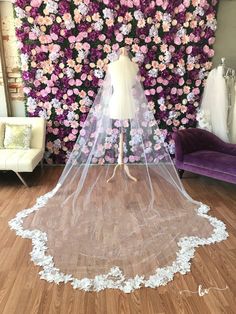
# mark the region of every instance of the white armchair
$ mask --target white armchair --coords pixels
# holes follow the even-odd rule
[[[25,150],[21,149],[0,149],[0,170],[10,170],[14,171],[25,186],[27,186],[25,181],[20,174],[20,172],[32,172],[37,165],[41,162],[41,166],[44,154],[45,148],[46,121],[42,118],[36,117],[0,117],[0,122],[15,124],[31,124],[32,128],[32,132],[30,149]]]

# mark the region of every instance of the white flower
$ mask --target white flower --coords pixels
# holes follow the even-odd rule
[[[175,71],[178,75],[183,76],[184,76],[184,75],[186,71],[184,67],[178,67]]]
[[[162,96],[161,98],[159,98],[157,102],[158,102],[159,105],[164,105],[165,104],[165,100]]]
[[[78,8],[79,12],[83,15],[87,15],[87,14],[89,10],[88,6],[86,4],[82,3],[80,4],[79,4]]]
[[[54,140],[53,144],[54,142],[54,147],[57,148],[61,148],[61,140],[59,139],[58,139]]]
[[[130,32],[132,28],[132,25],[130,24],[123,24],[120,28],[121,33],[124,35],[128,35]]]
[[[44,71],[41,69],[37,69],[36,74],[36,78],[37,80],[41,79],[44,74]]]
[[[103,29],[103,25],[104,23],[102,19],[100,19],[95,23],[93,25],[94,30],[99,31],[101,31]]]
[[[47,115],[46,110],[43,109],[38,112],[38,116],[43,118],[47,119]]]
[[[29,56],[26,54],[22,54],[20,55],[21,61],[22,66],[24,66],[28,64],[28,62]]]
[[[172,55],[171,54],[169,51],[166,51],[164,57],[165,64],[166,63],[170,63]]]
[[[187,100],[189,101],[193,101],[195,98],[195,96],[193,92],[191,92],[187,94]]]
[[[23,19],[24,18],[27,16],[26,12],[22,9],[18,7],[15,7],[15,11],[17,18]]]
[[[193,13],[195,15],[204,16],[204,12],[205,13],[203,8],[201,6],[197,6]]]
[[[72,79],[74,77],[75,73],[75,71],[71,68],[67,67],[69,68],[66,68],[65,72],[68,78]]]
[[[185,30],[182,26],[177,32],[176,35],[179,37],[184,37],[182,36],[186,35],[186,28]]]
[[[111,61],[112,62],[113,62],[119,58],[118,54],[115,52],[113,52],[107,55],[107,59]]]
[[[135,10],[137,11],[134,11],[134,16],[136,20],[140,20],[143,19],[143,15],[142,11],[138,10]]]
[[[71,20],[67,20],[64,22],[65,24],[66,29],[71,30],[73,28],[75,28],[75,23]]]
[[[159,32],[158,34],[158,27],[156,25],[152,25],[152,26],[149,31],[149,36],[152,37],[158,36]]]
[[[216,30],[217,26],[217,21],[215,20],[211,20],[213,21],[207,21],[206,26],[210,28],[214,31]]]
[[[144,61],[144,56],[140,51],[136,53],[134,59],[135,62],[140,62],[140,63]]]
[[[58,5],[55,1],[51,0],[47,0],[46,4],[46,8],[45,8],[49,13],[53,13],[54,14],[58,13]]]
[[[67,115],[67,119],[70,121],[74,120],[75,115],[74,111],[69,111]]]
[[[158,69],[155,69],[153,68],[149,70],[148,73],[150,77],[152,77],[156,78],[158,75]]]
[[[55,52],[51,52],[49,55],[49,59],[52,61],[54,61],[58,59],[60,55],[58,54],[60,53]]]
[[[96,69],[94,72],[94,75],[98,78],[103,78],[104,74],[104,71],[100,69]]]
[[[188,55],[187,62],[188,64],[195,63],[195,57],[194,57],[190,55]]]
[[[162,18],[163,22],[168,22],[169,24],[172,20],[172,16],[168,13],[164,13]]]
[[[57,99],[55,98],[51,100],[51,103],[54,108],[60,108],[61,106],[61,102]]]
[[[78,57],[82,59],[86,58],[86,57],[88,53],[81,49],[79,50],[78,51]]]
[[[142,136],[138,134],[136,134],[133,136],[132,137],[130,141],[129,144],[133,146],[134,145],[138,145],[136,144],[142,143]]]
[[[107,19],[105,18],[112,19],[114,18],[114,14],[113,10],[109,9],[110,8],[105,8],[103,11],[104,18]]]
[[[205,78],[205,70],[203,67],[199,72],[198,74],[199,78],[200,80],[201,78],[201,80]]]

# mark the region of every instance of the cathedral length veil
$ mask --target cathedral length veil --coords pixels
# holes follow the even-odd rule
[[[78,138],[73,151],[55,188],[50,192],[39,198],[33,207],[19,212],[16,217],[9,222],[11,228],[16,230],[16,234],[32,240],[33,248],[30,259],[37,265],[42,266],[40,277],[50,282],[70,282],[73,287],[89,291],[99,291],[106,288],[116,288],[128,293],[142,286],[155,288],[172,280],[176,272],[184,274],[190,270],[190,260],[194,255],[195,247],[221,241],[227,238],[227,232],[223,223],[207,214],[209,208],[204,204],[194,201],[183,188],[164,143],[163,138],[153,114],[149,108],[139,76],[137,65],[126,56],[121,56],[118,60],[110,64],[103,84],[98,93]]]

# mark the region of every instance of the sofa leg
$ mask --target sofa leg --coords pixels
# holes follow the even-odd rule
[[[184,170],[180,169],[178,169],[178,173],[181,180],[182,179],[184,172]]]
[[[17,172],[15,172],[18,177],[24,185],[24,186],[29,187],[21,175]]]
[[[40,162],[41,170],[43,170],[43,158]]]

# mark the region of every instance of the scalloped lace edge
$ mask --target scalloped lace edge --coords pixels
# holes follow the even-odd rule
[[[58,183],[53,190],[38,198],[34,206],[30,208],[20,211],[9,223],[10,228],[15,231],[18,236],[32,240],[31,260],[37,265],[43,268],[39,273],[41,279],[58,284],[62,282],[66,283],[70,282],[74,289],[80,289],[86,291],[100,291],[108,288],[119,289],[126,293],[129,293],[142,287],[149,287],[154,288],[165,285],[173,279],[175,273],[185,274],[190,271],[191,265],[190,261],[194,256],[195,250],[198,246],[210,244],[225,240],[228,236],[225,224],[216,218],[208,215],[207,214],[210,209],[206,204],[199,203],[200,207],[196,210],[198,215],[207,219],[213,227],[213,234],[208,238],[200,238],[195,236],[185,237],[181,238],[178,243],[179,248],[176,259],[170,266],[156,269],[154,274],[147,278],[137,275],[133,278],[126,279],[120,268],[114,265],[107,274],[98,275],[91,279],[87,278],[79,279],[75,278],[70,274],[65,274],[55,267],[52,256],[46,254],[47,250],[47,234],[37,229],[33,230],[23,229],[23,220],[32,213],[38,210],[45,205],[50,198],[52,198],[60,187]]]

